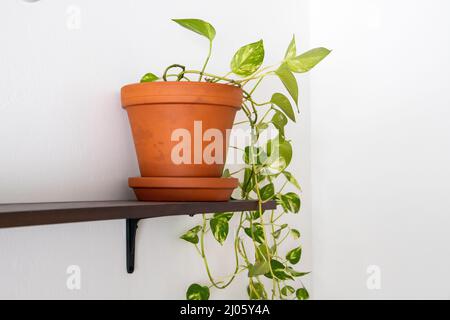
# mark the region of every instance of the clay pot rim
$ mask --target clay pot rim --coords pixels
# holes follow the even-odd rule
[[[201,81],[155,81],[151,82],[142,82],[130,83],[123,86],[122,85],[122,89],[127,87],[134,86],[189,86],[193,86],[195,85],[217,87],[225,87],[241,89],[242,90],[239,86],[231,84],[223,83],[217,83]]]
[[[170,189],[235,189],[239,183],[239,179],[230,177],[226,178],[222,177],[218,178],[214,177],[130,177],[127,182],[131,188],[147,188]]]
[[[172,104],[176,103],[187,104],[199,104],[220,105],[240,109],[242,102],[243,92],[241,88],[237,86],[229,84],[202,82],[196,81],[159,81],[153,82],[135,83],[124,85],[121,89],[122,108],[126,108],[139,105],[162,104]],[[158,88],[164,90],[164,93],[159,92]],[[210,92],[205,95],[205,89]],[[171,90],[166,89],[171,88]]]

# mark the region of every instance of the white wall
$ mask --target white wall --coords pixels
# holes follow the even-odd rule
[[[328,61],[315,71],[311,77],[312,131],[312,163],[314,282],[315,298],[450,298],[449,280],[450,260],[450,199],[448,195],[450,152],[450,19],[450,3],[445,0],[424,1],[314,0],[311,4],[311,46],[326,45],[334,49]],[[381,290],[369,290],[366,286],[368,265],[378,265],[381,271]]]
[[[206,53],[207,45],[203,39],[182,29],[168,19],[179,17],[198,17],[212,22],[217,28],[216,48],[212,62],[212,71],[224,72],[235,50],[242,45],[264,38],[266,46],[268,63],[277,61],[283,54],[293,32],[297,34],[301,49],[308,48],[307,1],[284,1],[282,5],[274,1],[184,1],[70,0],[41,0],[35,3],[13,0],[0,2],[0,11],[0,203],[93,200],[129,199],[133,196],[127,185],[127,177],[139,174],[126,114],[120,107],[119,90],[123,84],[137,81],[144,72],[161,72],[163,67],[176,62],[200,67]],[[137,268],[133,276],[125,273],[124,221],[86,223],[0,230],[0,298],[184,298],[185,290],[190,283],[207,280],[204,269],[194,249],[177,238],[198,218],[170,217],[141,222],[138,235]],[[309,161],[308,81],[303,80],[303,119],[289,130],[298,145],[293,171],[300,175],[304,188],[302,215],[293,221],[302,230],[304,238],[304,269],[311,269]],[[221,249],[214,245],[209,249],[217,275],[228,274],[232,267],[231,249]],[[82,290],[69,292],[66,287],[66,267],[73,264],[80,265],[82,272]],[[212,298],[246,298],[243,281],[239,281],[226,292],[212,292]],[[77,20],[72,19],[80,9],[81,27],[76,30]]]
[[[293,219],[304,235],[304,269],[313,269],[313,289],[309,278],[307,283],[316,298],[450,298],[447,272],[450,268],[449,201],[446,191],[450,174],[446,164],[450,161],[448,120],[450,105],[450,29],[448,1],[322,0],[306,1],[232,1],[222,2],[200,1],[131,1],[43,0],[33,4],[18,0],[0,3],[0,71],[0,203],[83,200],[128,199],[134,197],[126,185],[126,177],[139,174],[126,116],[119,103],[119,90],[122,84],[136,81],[145,71],[160,72],[163,66],[176,62],[198,66],[204,58],[206,42],[169,22],[172,17],[200,17],[213,22],[218,32],[212,71],[222,72],[237,47],[263,37],[267,48],[267,63],[274,62],[283,54],[292,32],[296,31],[301,49],[322,45],[335,49],[331,56],[311,73],[311,85],[306,77],[301,77],[302,121],[289,129],[298,151],[293,164],[304,188],[302,215]],[[124,221],[86,223],[0,230],[0,298],[183,298],[186,285],[207,279],[194,250],[177,237],[198,218],[172,217],[142,221],[138,234],[137,269],[133,276],[125,273]],[[210,250],[216,274],[227,274],[232,266],[231,251],[212,245]],[[66,267],[77,263],[82,269],[82,291],[69,291],[66,287]],[[243,278],[225,292],[213,292],[212,298],[245,298]],[[381,271],[381,290],[369,290],[366,285],[369,265],[379,266]],[[69,16],[81,9],[81,29],[71,30]],[[311,231],[311,191],[314,217]],[[312,187],[310,183],[310,130]]]

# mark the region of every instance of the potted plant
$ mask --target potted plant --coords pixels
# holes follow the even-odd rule
[[[285,298],[307,299],[310,295],[304,286],[294,287],[295,281],[308,273],[296,271],[293,267],[300,262],[302,249],[299,243],[283,255],[280,251],[280,245],[290,237],[298,241],[301,232],[280,221],[286,213],[299,213],[301,201],[297,193],[284,191],[288,183],[300,192],[300,185],[294,176],[287,170],[292,158],[292,146],[284,130],[289,121],[297,121],[293,105],[298,113],[298,85],[294,74],[308,72],[331,52],[321,46],[298,55],[294,36],[289,44],[283,58],[277,65],[263,67],[264,53],[263,39],[239,48],[232,58],[229,71],[222,75],[210,74],[206,69],[212,53],[212,46],[216,31],[210,23],[197,19],[173,19],[176,23],[206,38],[209,44],[208,56],[200,70],[192,69],[176,64],[167,67],[160,77],[153,73],[144,74],[140,84],[123,87],[122,92],[122,101],[129,114],[137,149],[146,148],[149,142],[148,137],[141,137],[154,125],[162,133],[173,124],[194,131],[193,122],[201,118],[209,126],[214,126],[223,133],[232,126],[235,114],[241,107],[251,132],[250,143],[243,149],[245,164],[240,170],[231,173],[226,169],[222,174],[223,163],[212,166],[194,167],[189,163],[177,168],[167,163],[156,163],[156,157],[167,158],[171,150],[161,148],[151,154],[155,159],[149,160],[138,153],[141,173],[157,176],[203,177],[222,177],[241,176],[239,184],[240,199],[256,199],[259,205],[257,211],[236,213],[218,213],[211,216],[202,215],[202,223],[188,230],[181,238],[195,246],[204,263],[209,282],[206,286],[194,283],[187,288],[186,299],[209,299],[211,288],[226,289],[239,273],[247,272],[248,278],[247,292],[250,299]],[[227,279],[219,281],[214,278],[209,267],[204,243],[206,234],[210,232],[215,240],[221,244],[228,238],[230,220],[236,218],[237,228],[233,235],[235,267],[232,274]],[[255,93],[264,79],[271,76],[279,78],[288,93],[274,92],[269,101],[256,101]],[[282,209],[280,213],[262,211],[262,203],[275,199]],[[277,129],[278,135],[261,145],[260,137],[267,128]],[[139,110],[136,106],[147,104],[157,105],[157,121],[149,110]],[[167,104],[176,104],[176,116],[167,110]],[[226,154],[227,144],[223,145],[223,154]],[[277,190],[276,185],[282,185]]]

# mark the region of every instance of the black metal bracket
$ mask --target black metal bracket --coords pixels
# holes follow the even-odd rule
[[[142,219],[126,219],[126,256],[127,272],[130,274],[134,272],[135,266],[135,261],[136,241],[136,232],[137,234],[138,222]],[[195,215],[193,214],[189,214],[189,216],[193,217]]]
[[[132,273],[134,272],[135,264],[135,259],[136,237],[136,232],[138,227],[138,223],[140,219],[126,219],[126,255],[127,271],[128,273]]]

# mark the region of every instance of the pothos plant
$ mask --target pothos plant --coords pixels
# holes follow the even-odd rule
[[[300,211],[301,201],[297,193],[284,191],[286,185],[290,184],[300,191],[300,185],[294,176],[287,170],[292,158],[292,146],[285,133],[285,128],[289,121],[297,121],[291,99],[298,113],[298,85],[294,73],[304,73],[310,70],[331,52],[322,46],[297,55],[295,36],[291,40],[283,57],[278,64],[262,67],[265,54],[263,40],[248,44],[237,50],[230,63],[230,71],[223,75],[218,75],[206,72],[206,68],[210,59],[216,31],[210,23],[197,19],[173,19],[176,23],[208,39],[209,43],[208,53],[201,70],[189,69],[179,63],[168,66],[160,77],[150,72],[142,77],[141,82],[164,81],[201,81],[239,86],[243,91],[243,98],[242,108],[251,131],[251,142],[243,149],[245,165],[242,169],[232,173],[227,169],[223,174],[227,177],[243,172],[240,185],[240,199],[254,199],[258,201],[258,210],[236,213],[217,213],[211,216],[202,215],[202,223],[189,230],[180,238],[194,245],[203,261],[209,282],[207,285],[193,284],[187,288],[186,299],[209,299],[211,288],[226,289],[240,273],[246,272],[248,279],[247,293],[250,299],[309,299],[309,293],[301,281],[296,280],[308,274],[294,269],[301,259],[302,248],[299,243],[282,255],[280,245],[291,236],[297,243],[301,232],[281,221],[284,215],[290,213],[296,214]],[[233,239],[235,267],[229,276],[219,279],[213,277],[205,250],[205,237],[209,232],[222,245],[229,235],[230,222],[233,218],[237,220]],[[269,101],[257,101],[254,97],[256,91],[263,80],[272,76],[280,78],[290,98],[279,92],[274,92]],[[261,133],[272,125],[278,132],[278,137],[268,140],[262,147],[259,142]],[[264,203],[275,199],[282,209],[278,215],[275,210],[263,211]],[[301,282],[301,287],[294,287],[297,282]],[[275,185],[282,185],[278,190]]]

